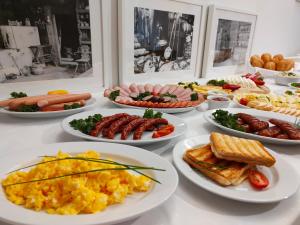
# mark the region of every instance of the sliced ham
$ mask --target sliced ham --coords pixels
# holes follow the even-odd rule
[[[177,97],[191,96],[190,95],[192,94],[192,90],[188,88],[184,89],[184,91],[180,93]]]
[[[133,101],[132,98],[125,96],[117,96],[115,100],[116,102],[124,104],[128,103]]]
[[[114,90],[119,90],[120,92],[120,96],[129,96],[130,93],[126,92],[123,88],[117,86],[117,87],[114,88]]]
[[[145,91],[152,93],[153,91],[154,86],[151,84],[146,84],[145,87]]]
[[[156,84],[153,89],[153,93],[155,94],[159,94],[162,88],[163,87],[159,84]]]
[[[175,85],[170,85],[170,90],[169,88],[168,93],[173,94],[173,93],[177,88],[179,86]]]
[[[137,86],[137,87],[139,91],[139,93],[144,93],[145,91],[144,85],[140,85],[142,84],[138,85]]]
[[[139,93],[139,91],[136,84],[134,83],[132,83],[129,87],[130,91],[135,93]]]
[[[112,91],[112,89],[105,89],[104,93],[104,97],[109,97],[109,96]]]
[[[123,84],[119,86],[124,90],[124,91],[128,93],[128,96],[131,92],[131,91],[128,86],[129,85]]]
[[[159,93],[162,94],[163,94],[167,93],[170,88],[170,85],[166,85],[162,87]]]
[[[173,93],[174,95],[179,96],[181,96],[179,95],[185,91],[185,89],[183,87],[179,86],[178,85],[176,89]]]

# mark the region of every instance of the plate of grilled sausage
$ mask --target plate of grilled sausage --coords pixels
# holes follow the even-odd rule
[[[76,137],[94,141],[110,142],[134,145],[144,145],[172,139],[183,135],[187,127],[186,123],[182,119],[175,116],[164,113],[157,112],[150,109],[146,110],[130,109],[125,110],[123,109],[98,109],[100,110],[89,111],[76,114],[65,118],[62,122],[62,127],[64,131]]]
[[[237,136],[255,139],[266,143],[288,145],[288,144],[295,145],[300,144],[300,123],[297,123],[296,117],[291,116],[273,112],[268,112],[257,110],[252,109],[231,108],[210,110],[204,113],[204,117],[209,123]]]

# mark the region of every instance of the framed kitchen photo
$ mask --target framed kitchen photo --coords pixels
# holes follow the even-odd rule
[[[165,83],[176,82],[186,80],[193,80],[199,77],[201,69],[202,48],[204,37],[204,24],[205,16],[203,5],[191,4],[184,2],[167,0],[163,1],[159,0],[120,0],[119,5],[119,78],[120,83],[128,83],[135,82],[139,83],[154,82]]]
[[[25,0],[19,1],[1,0],[0,7],[0,95],[4,95],[12,91],[27,91],[31,94],[40,94],[52,89],[67,89],[71,91],[80,91],[85,90],[94,91],[104,86],[103,57],[102,8],[101,0]]]
[[[202,73],[202,77],[212,77],[236,74],[243,72],[246,68],[248,59],[250,57],[257,19],[257,15],[250,12],[231,9],[213,5],[209,6],[209,8],[205,44],[205,48],[203,60]]]

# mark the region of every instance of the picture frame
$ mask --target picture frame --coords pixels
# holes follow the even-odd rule
[[[214,5],[210,5],[209,8],[204,53],[202,71],[202,77],[213,77],[237,74],[244,72],[247,67],[247,61],[251,54],[257,19],[257,14],[251,12],[229,8]]]
[[[150,82],[169,83],[173,82],[194,80],[200,76],[201,68],[204,33],[205,16],[204,6],[199,4],[190,4],[184,1],[136,0],[121,0],[118,8],[119,20],[119,83],[145,83]],[[141,25],[141,18],[149,18],[150,23],[144,21],[146,28]],[[138,52],[141,48],[145,52]],[[185,50],[189,48],[191,52]],[[147,34],[143,35],[144,30]],[[181,66],[182,65],[187,65],[187,67]],[[164,23],[168,20],[168,24]],[[155,28],[156,32],[157,36],[155,36]]]
[[[0,96],[6,97],[11,91],[23,91],[32,94],[43,94],[49,90],[64,89],[74,92],[88,91],[93,92],[98,91],[105,86],[104,71],[105,70],[103,60],[105,58],[105,54],[103,51],[103,40],[108,39],[110,34],[102,32],[103,23],[107,23],[103,19],[103,1],[105,0],[86,0],[89,6],[85,9],[76,8],[75,10],[76,14],[84,13],[89,19],[90,24],[84,23],[83,19],[77,17],[77,22],[83,22],[78,24],[78,29],[82,28],[84,30],[91,29],[90,36],[90,53],[91,58],[90,63],[90,67],[92,71],[90,75],[81,77],[81,73],[69,78],[49,79],[42,80],[36,79],[33,81],[26,81],[26,78],[23,82],[4,83],[0,83]],[[32,20],[30,25],[34,26]],[[23,21],[22,26],[26,26]],[[61,66],[60,61],[58,66]],[[106,61],[110,60],[109,57]]]

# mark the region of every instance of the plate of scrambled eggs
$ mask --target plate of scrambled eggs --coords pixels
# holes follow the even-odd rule
[[[178,182],[178,175],[171,163],[158,155],[137,147],[112,143],[90,142],[68,142],[39,146],[23,151],[23,154],[13,155],[3,158],[0,167],[1,186],[0,197],[0,220],[12,223],[34,225],[51,225],[55,224],[74,225],[112,224],[132,219],[158,206],[167,200],[175,192]]]

